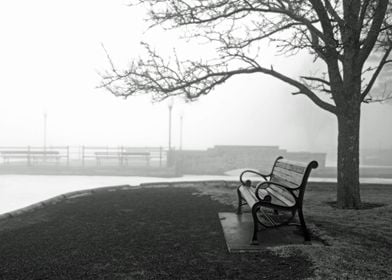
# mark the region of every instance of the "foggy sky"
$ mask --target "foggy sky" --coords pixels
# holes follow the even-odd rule
[[[167,37],[159,32],[142,34],[146,26],[142,21],[143,13],[127,6],[121,0],[79,1],[22,0],[18,1],[1,1],[0,6],[0,25],[2,37],[0,47],[0,132],[0,146],[21,145],[43,145],[44,112],[47,114],[47,145],[89,145],[168,146],[168,103],[152,104],[149,96],[138,97],[125,100],[114,97],[104,90],[95,88],[101,82],[97,71],[103,71],[109,67],[105,54],[101,46],[103,43],[115,61],[125,66],[140,51],[139,42],[146,39],[152,41],[165,51]],[[203,149],[217,145],[277,145],[291,151],[311,151],[335,153],[337,133],[336,119],[333,115],[321,110],[304,97],[290,95],[292,88],[275,79],[260,75],[236,77],[198,101],[187,105],[175,99],[173,110],[173,145],[179,147],[180,115],[183,115],[183,149]],[[376,104],[362,106],[362,120],[361,147],[392,148],[392,106]],[[298,75],[309,68],[312,60],[304,57],[274,58],[270,50],[264,50],[266,63],[273,63],[275,68],[293,76]],[[191,47],[188,52],[196,52]]]

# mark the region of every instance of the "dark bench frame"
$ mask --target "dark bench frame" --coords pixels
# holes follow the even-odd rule
[[[240,176],[241,183],[237,189],[238,199],[238,208],[237,213],[241,215],[241,207],[247,204],[251,209],[254,227],[251,244],[258,244],[257,235],[259,228],[259,224],[267,228],[288,225],[299,225],[291,222],[298,212],[300,224],[305,241],[310,241],[311,239],[308,229],[307,229],[303,213],[303,199],[305,190],[311,170],[318,167],[317,161],[313,161],[306,163],[291,161],[283,159],[283,157],[278,157],[275,161],[270,174],[265,174],[252,170],[245,170]],[[255,186],[251,180],[244,180],[244,176],[248,174],[252,174],[260,176],[263,180]],[[280,210],[290,214],[285,219],[276,221],[273,217],[278,215]],[[266,209],[273,210],[273,213],[267,213]]]
[[[126,164],[127,166],[128,164],[128,159],[135,158],[144,158],[146,161],[146,166],[150,166],[150,158],[151,156],[149,152],[108,152],[104,151],[106,152],[96,152],[94,153],[97,161],[97,165],[102,165],[102,160],[116,159],[118,160],[120,165],[122,166]]]

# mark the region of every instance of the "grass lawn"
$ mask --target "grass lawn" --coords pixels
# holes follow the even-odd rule
[[[303,251],[316,264],[317,272],[321,279],[368,279],[392,279],[392,260],[391,256],[392,240],[392,185],[361,185],[361,192],[364,209],[360,210],[342,210],[334,208],[331,202],[335,202],[336,196],[336,184],[311,184],[307,191],[305,199],[305,211],[308,221],[316,225],[319,230],[320,235],[324,235],[331,245],[321,249],[305,247]]]
[[[318,183],[309,185],[305,198],[305,217],[314,232],[325,240],[330,246],[316,246],[300,245],[284,247],[258,253],[228,254],[217,212],[233,211],[236,204],[236,194],[234,189],[201,186],[178,188],[148,188],[131,190],[103,191],[70,199],[8,219],[0,221],[0,279],[388,279],[392,279],[391,256],[389,250],[392,246],[392,186],[370,185],[361,187],[364,202],[382,204],[383,206],[361,210],[338,210],[333,207],[335,185]]]

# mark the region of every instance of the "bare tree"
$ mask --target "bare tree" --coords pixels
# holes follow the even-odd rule
[[[116,69],[112,63],[112,68],[103,75],[102,85],[115,95],[126,97],[138,94],[151,94],[154,100],[162,100],[169,96],[185,94],[187,98],[194,99],[211,91],[217,86],[237,75],[260,73],[274,77],[292,86],[296,90],[291,94],[307,96],[315,105],[328,112],[336,115],[338,124],[338,173],[337,204],[339,208],[359,208],[361,204],[359,181],[359,139],[361,104],[382,100],[371,93],[372,89],[384,67],[391,62],[392,38],[392,0],[195,0],[131,0],[132,4],[144,5],[149,12],[149,19],[153,27],[157,26],[184,31],[184,37],[190,40],[207,39],[213,46],[217,46],[217,57],[213,59],[201,59],[197,61],[161,58],[149,45],[145,44],[148,55],[147,59],[137,59],[125,70]],[[290,55],[306,49],[325,69],[317,75],[304,75],[299,78],[290,77],[268,65],[263,65],[260,56],[260,46],[264,41],[268,41],[281,53]],[[382,99],[391,97],[386,95]]]

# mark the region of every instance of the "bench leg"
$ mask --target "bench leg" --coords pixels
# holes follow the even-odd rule
[[[303,214],[302,208],[301,206],[298,210],[298,215],[300,220],[301,226],[303,233],[305,242],[306,241],[311,241],[310,235],[308,229],[307,229]]]
[[[242,197],[239,189],[240,187],[237,188],[238,201],[237,214],[241,214],[242,213],[242,209],[241,209],[243,204],[242,201]]]
[[[253,234],[252,238],[251,245],[257,245],[259,244],[257,236],[258,230],[258,225],[257,212],[257,208],[253,207],[252,210],[252,214],[254,227]]]

